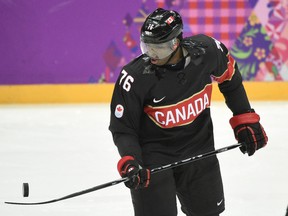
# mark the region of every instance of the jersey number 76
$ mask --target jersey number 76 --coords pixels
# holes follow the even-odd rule
[[[128,92],[129,92],[131,88],[131,84],[134,82],[134,78],[130,75],[128,75],[128,73],[124,70],[122,70],[121,73],[122,75],[119,82],[119,85],[122,85],[122,88]],[[123,85],[122,83],[123,81]]]

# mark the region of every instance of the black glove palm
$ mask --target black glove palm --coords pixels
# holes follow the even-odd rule
[[[148,187],[150,182],[150,170],[148,169],[142,168],[136,160],[131,156],[126,156],[122,158],[119,161],[117,166],[119,174],[123,177],[128,177],[130,181],[125,182],[125,184],[128,188],[133,189],[138,189]]]
[[[254,110],[251,111],[251,112],[238,115],[235,116],[230,119],[230,123],[234,131],[234,134],[236,139],[240,143],[244,142],[245,144],[239,149],[244,153],[248,153],[249,156],[254,155],[255,151],[263,147],[267,144],[268,138],[261,124],[259,123],[260,119],[259,115],[254,112]]]

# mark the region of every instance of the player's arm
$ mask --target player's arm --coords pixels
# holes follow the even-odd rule
[[[141,161],[141,150],[138,139],[139,123],[142,113],[142,104],[141,99],[137,94],[137,89],[135,88],[137,84],[135,78],[131,75],[124,69],[123,69],[120,74],[118,79],[115,84],[114,90],[110,106],[111,113],[109,130],[111,131],[115,145],[117,146],[120,156],[130,155],[136,158]]]
[[[212,76],[214,80],[218,82],[218,86],[221,92],[225,96],[225,101],[227,105],[233,113],[233,117],[230,119],[230,123],[234,131],[235,138],[240,142],[244,142],[246,144],[240,148],[243,153],[248,153],[249,156],[253,155],[255,151],[263,147],[267,144],[268,138],[260,122],[260,118],[258,114],[251,108],[245,89],[243,85],[242,78],[236,62],[233,58],[229,53],[226,47],[220,42],[214,39],[215,45],[216,54],[218,63]]]
[[[121,157],[117,166],[119,173],[122,177],[129,177],[131,180],[125,183],[126,187],[137,189],[142,187],[146,187],[149,185],[150,177],[150,170],[142,168],[142,153],[138,138],[140,121],[143,110],[143,98],[140,91],[137,91],[137,85],[138,85],[136,77],[130,74],[123,68],[115,85],[111,103],[111,113],[109,130],[111,131],[113,138],[115,144]]]

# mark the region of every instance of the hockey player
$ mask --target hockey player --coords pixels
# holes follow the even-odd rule
[[[259,149],[265,146],[268,139],[259,121],[260,117],[251,107],[242,83],[242,79],[235,61],[221,42],[205,35],[196,35],[191,37],[183,38],[182,34],[183,26],[181,16],[175,11],[171,11],[158,8],[147,17],[141,29],[141,40],[140,44],[143,54],[124,66],[116,83],[111,103],[111,119],[109,128],[113,135],[113,139],[121,157],[118,163],[118,171],[122,177],[132,177],[125,185],[131,189],[131,194],[134,210],[136,216],[177,216],[176,195],[179,199],[182,211],[188,216],[215,216],[224,211],[224,196],[221,175],[218,160],[215,156],[154,174],[150,177],[150,169],[203,153],[214,150],[213,128],[210,112],[212,85],[212,80],[218,82],[219,87],[225,98],[227,105],[233,113],[230,123],[233,129],[237,140],[247,144],[240,148],[242,152],[251,156]]]

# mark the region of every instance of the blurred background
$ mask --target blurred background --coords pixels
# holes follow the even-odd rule
[[[135,1],[129,0],[121,2],[113,0],[98,1],[92,0],[28,0],[0,0],[0,103],[43,103],[84,102],[106,102],[110,100],[112,88],[122,66],[140,54],[139,43],[139,30],[146,16],[157,7],[176,10],[181,14],[184,22],[184,36],[188,36],[203,33],[222,41],[229,49],[231,54],[237,61],[243,77],[246,83],[251,99],[288,99],[288,49],[287,0],[201,0],[141,0]]]

